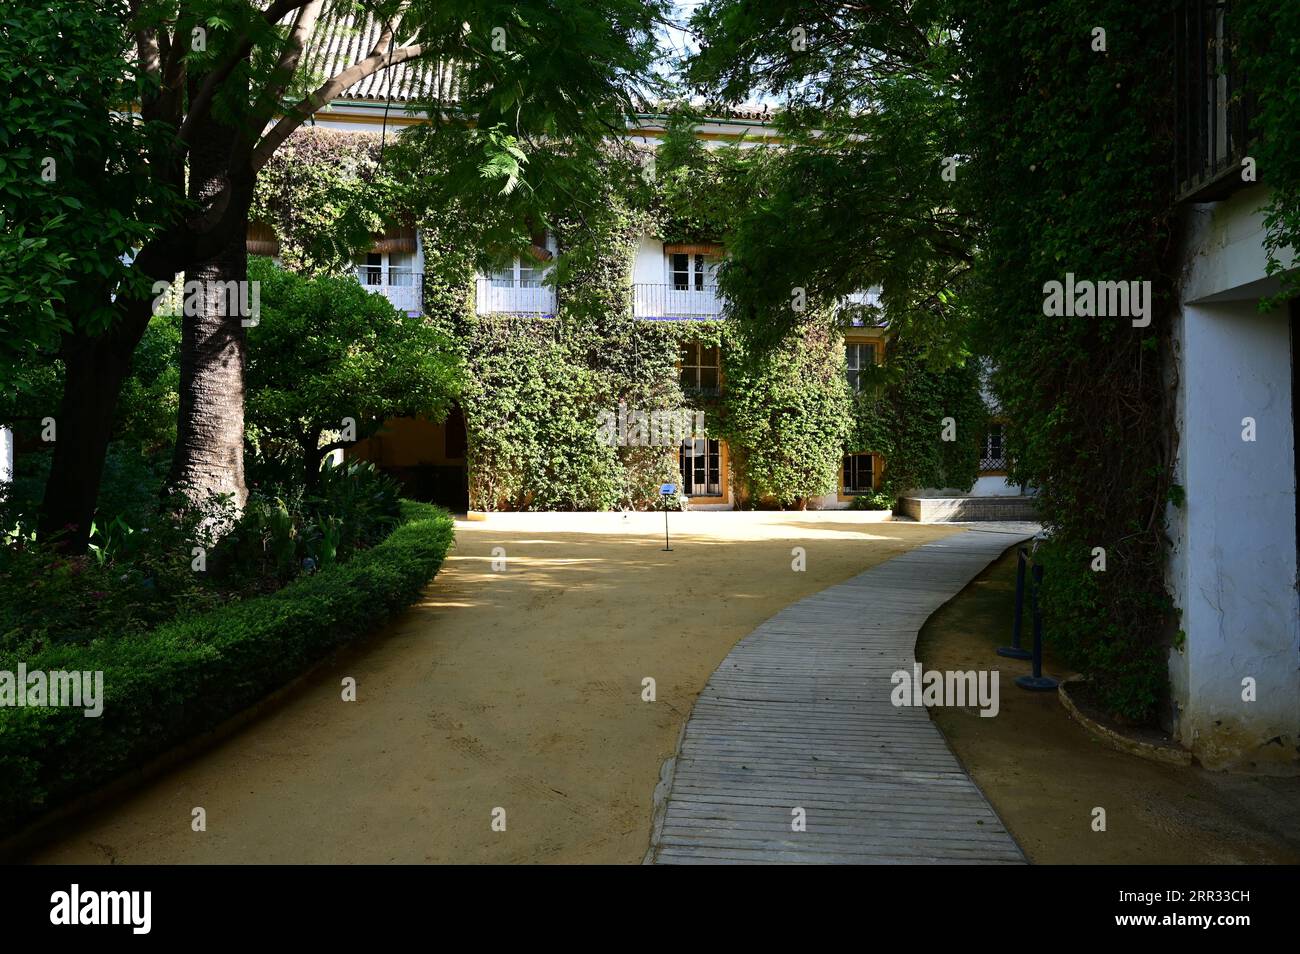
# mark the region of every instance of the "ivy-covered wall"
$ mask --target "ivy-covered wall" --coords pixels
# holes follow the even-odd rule
[[[1179,498],[1170,476],[1173,453],[1167,359],[1172,309],[1170,9],[1167,4],[1109,0],[1008,0],[970,5],[961,33],[971,72],[965,122],[974,153],[957,179],[980,218],[979,297],[980,338],[997,362],[993,382],[1002,407],[1014,423],[1008,435],[1013,481],[1039,486],[1038,511],[1053,535],[1038,557],[1045,565],[1043,605],[1046,626],[1069,665],[1091,675],[1107,708],[1132,720],[1150,719],[1167,691],[1166,653],[1176,626],[1164,581],[1167,543],[1162,519],[1167,501]],[[1150,281],[1154,296],[1149,325],[1137,328],[1129,318],[1044,314],[1045,283],[1066,281],[1067,273],[1092,281]],[[1106,50],[1094,49],[1094,29],[1105,28]],[[1105,572],[1095,571],[1096,547],[1106,551]]]
[[[658,194],[612,156],[602,200],[596,207],[557,211],[548,222],[556,243],[557,316],[477,315],[474,306],[474,281],[481,254],[464,243],[463,210],[448,206],[415,213],[424,257],[424,312],[450,336],[465,362],[466,381],[459,400],[467,424],[470,507],[477,509],[595,510],[658,507],[660,484],[678,481],[677,447],[612,445],[600,438],[601,417],[623,407],[644,412],[688,408],[704,412],[708,436],[727,441],[733,499],[740,506],[803,507],[814,497],[837,492],[843,453],[870,451],[886,460],[885,485],[891,493],[922,485],[969,487],[974,479],[983,427],[977,380],[960,370],[935,374],[914,353],[898,351],[900,374],[884,374],[870,396],[850,394],[846,381],[842,333],[831,311],[815,312],[773,346],[748,341],[726,321],[649,321],[632,317],[632,266],[640,235],[715,239],[725,234],[725,209],[715,203],[694,217],[679,210],[703,194],[678,164],[706,163],[703,177],[739,177],[743,156],[734,151],[722,159],[700,149],[668,150],[659,160],[662,189]],[[343,270],[369,229],[405,215],[400,190],[376,181],[377,137],[300,129],[264,173],[256,217],[275,226],[288,267],[328,271]],[[721,348],[721,395],[683,395],[677,374],[682,343],[698,340]],[[935,447],[942,417],[958,417],[960,441]],[[664,190],[675,195],[673,204],[660,201]],[[707,223],[708,236],[689,234]]]
[[[770,348],[757,348],[738,335],[728,335],[724,352],[725,387],[719,433],[729,441],[741,500],[750,507],[766,499],[784,507],[801,506],[811,497],[834,492],[853,422],[851,396],[846,379],[843,340],[830,315],[822,315],[810,320]]]
[[[979,373],[973,361],[939,370],[929,367],[918,349],[897,339],[888,343],[883,367],[878,370],[875,381],[854,396],[853,425],[850,447],[870,448],[886,460],[880,494],[890,500],[910,490],[922,488],[969,490],[979,475],[979,461],[990,416],[981,395]]]

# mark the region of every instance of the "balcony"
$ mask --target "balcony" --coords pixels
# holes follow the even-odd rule
[[[1175,191],[1177,201],[1216,201],[1243,187],[1241,162],[1246,153],[1256,106],[1240,64],[1240,42],[1233,27],[1232,0],[1181,0],[1175,11]]]
[[[358,281],[369,291],[384,295],[396,308],[409,314],[420,314],[422,310],[423,273],[415,269],[370,265],[362,265],[357,268]]]
[[[635,317],[659,320],[688,320],[713,319],[721,316],[723,301],[715,285],[705,285],[700,288],[691,288],[672,285],[638,283],[633,285],[633,313]]]
[[[543,284],[539,281],[527,281],[515,284],[488,278],[479,278],[476,283],[476,313],[481,315],[488,314],[506,314],[552,316],[556,313],[556,295],[554,287]]]

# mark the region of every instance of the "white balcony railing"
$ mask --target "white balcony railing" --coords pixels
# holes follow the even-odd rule
[[[477,281],[476,294],[476,310],[478,314],[554,315],[556,311],[556,297],[554,288],[535,281],[529,281],[519,284],[508,284],[492,279],[481,278]]]
[[[633,284],[633,312],[635,317],[643,318],[668,319],[716,318],[722,314],[723,300],[715,285],[706,285],[699,289],[657,284],[639,284]]]
[[[422,310],[422,273],[415,269],[380,266],[361,265],[356,268],[359,282],[369,291],[385,295],[395,307],[410,314],[419,314]]]

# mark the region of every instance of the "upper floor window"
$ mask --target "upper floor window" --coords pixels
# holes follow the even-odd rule
[[[544,274],[543,264],[528,256],[517,257],[510,265],[492,272],[490,277],[491,285],[498,288],[534,288],[541,287]]]
[[[1258,106],[1255,90],[1244,68],[1244,48],[1238,19],[1244,14],[1226,0],[1179,0],[1174,4],[1173,83],[1174,98],[1172,116],[1177,199],[1201,202],[1219,200],[1252,181],[1242,178],[1242,162],[1257,131]]]
[[[876,364],[876,343],[848,342],[845,346],[846,350],[846,363],[848,383],[853,393],[860,393],[864,376],[863,372]]]
[[[681,347],[680,374],[680,383],[683,390],[689,393],[717,394],[719,390],[720,376],[720,349],[715,345],[708,345],[698,341],[684,342]]]
[[[670,283],[675,291],[700,291],[713,282],[705,280],[710,276],[711,270],[706,263],[705,254],[698,253],[673,253],[669,254]]]
[[[420,260],[416,254],[400,251],[369,251],[364,257],[364,262],[359,258],[356,264],[357,278],[370,291],[383,294],[396,307],[411,314],[419,313],[423,306],[423,277]]]

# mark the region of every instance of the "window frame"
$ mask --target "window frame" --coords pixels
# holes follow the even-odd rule
[[[877,364],[878,348],[875,341],[845,340],[846,378],[853,394],[859,394],[862,390],[862,371]],[[869,363],[863,365],[862,358],[863,348],[870,357]]]
[[[1007,466],[1006,441],[1006,421],[992,420],[987,425],[981,450],[980,467],[980,474],[998,474],[1005,473]],[[993,455],[994,432],[997,431],[1000,454]]]
[[[709,262],[710,256],[702,252],[666,252],[667,287],[670,291],[678,293],[704,293],[713,287],[713,272]],[[681,269],[677,268],[677,258],[685,259],[685,267]],[[677,275],[685,275],[684,284],[678,285]]]
[[[840,471],[840,495],[849,498],[875,492],[877,485],[877,476],[878,472],[876,454],[865,452],[843,454]],[[865,490],[860,488],[860,466],[856,461],[861,458],[865,458],[868,463],[869,485]],[[852,468],[852,475],[855,483],[850,487],[848,479],[850,468],[850,461],[854,461]]]
[[[720,345],[708,344],[698,339],[679,343],[683,352],[688,348],[692,349],[692,362],[684,361],[684,353],[679,353],[678,372],[680,385],[685,393],[714,396],[720,394],[722,381],[721,356]],[[714,371],[714,386],[706,387],[703,383],[703,373],[706,369]],[[713,352],[714,362],[710,364],[704,363],[703,359],[706,348]],[[689,377],[694,381],[688,384],[684,379]]]
[[[725,496],[723,489],[723,464],[722,443],[720,439],[703,437],[683,439],[678,451],[679,475],[682,481],[682,492],[689,497],[720,498]],[[702,490],[697,487],[695,474],[703,470]],[[688,461],[703,460],[703,466],[693,464],[688,468]]]

